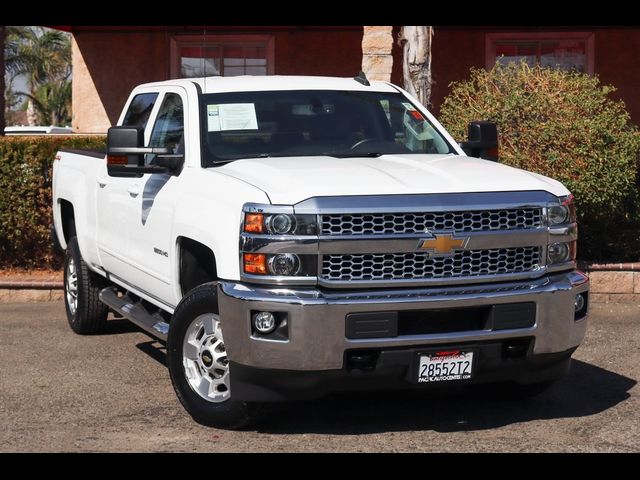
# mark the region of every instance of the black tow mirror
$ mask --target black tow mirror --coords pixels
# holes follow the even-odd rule
[[[474,121],[469,123],[468,128],[468,141],[459,144],[468,156],[481,158],[494,161],[498,161],[498,140],[497,125],[489,121]]]
[[[109,128],[107,136],[107,165],[108,175],[113,176],[134,176],[138,177],[146,173],[165,173],[170,169],[157,163],[154,165],[145,165],[145,155],[150,154],[173,156],[171,149],[154,147],[144,147],[144,129],[137,127],[116,126]]]
[[[184,155],[180,154],[161,154],[156,157],[153,163],[158,166],[167,169],[171,173],[177,173],[181,170],[184,163]]]

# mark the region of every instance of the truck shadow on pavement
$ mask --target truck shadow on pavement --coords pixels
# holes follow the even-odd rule
[[[258,432],[276,434],[309,433],[345,435],[399,431],[432,430],[439,432],[448,432],[482,430],[535,420],[589,416],[605,411],[630,397],[629,391],[637,382],[632,379],[584,362],[574,359],[570,375],[539,396],[524,400],[510,400],[500,399],[487,388],[463,388],[386,393],[364,393],[336,395],[320,401],[283,404],[276,404],[273,411],[257,428]]]
[[[636,380],[573,358],[570,375],[539,396],[523,400],[507,400],[496,395],[489,386],[459,387],[445,389],[413,390],[390,392],[364,392],[337,394],[316,401],[277,403],[269,406],[264,419],[255,429],[260,433],[281,434],[314,433],[320,434],[347,435],[401,431],[432,430],[439,432],[448,432],[482,430],[536,420],[582,417],[598,414],[631,397],[628,391],[637,384]],[[166,366],[166,353],[155,340],[136,344],[137,348],[161,364]]]
[[[127,320],[122,318],[116,319],[111,319],[107,322],[104,330],[99,333],[99,335],[113,335],[129,333],[136,332],[142,332],[142,330],[134,324]]]

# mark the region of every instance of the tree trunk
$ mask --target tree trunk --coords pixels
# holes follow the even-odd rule
[[[27,105],[27,124],[30,126],[34,126],[38,125],[38,116],[36,111],[32,100],[28,98]]]
[[[432,26],[403,26],[400,38],[400,41],[403,46],[403,71],[404,87],[409,93],[413,95],[424,105],[430,107],[431,86],[432,82],[431,73],[431,45],[434,32]]]
[[[5,26],[0,26],[0,47],[2,48],[2,52],[0,55],[0,121],[0,136],[4,136],[5,124],[6,126],[5,111],[5,71],[4,52],[5,48],[6,31]]]

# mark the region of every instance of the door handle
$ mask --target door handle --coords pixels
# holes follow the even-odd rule
[[[131,185],[128,189],[129,194],[133,197],[137,197],[139,194],[140,192],[138,183],[133,185]]]
[[[108,178],[106,177],[99,177],[97,180],[98,185],[102,188],[104,188],[108,183]]]

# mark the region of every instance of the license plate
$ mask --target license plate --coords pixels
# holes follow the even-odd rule
[[[472,378],[473,358],[473,351],[444,351],[425,354],[421,354],[419,359],[418,378],[418,383],[422,383],[452,381],[468,380]]]

